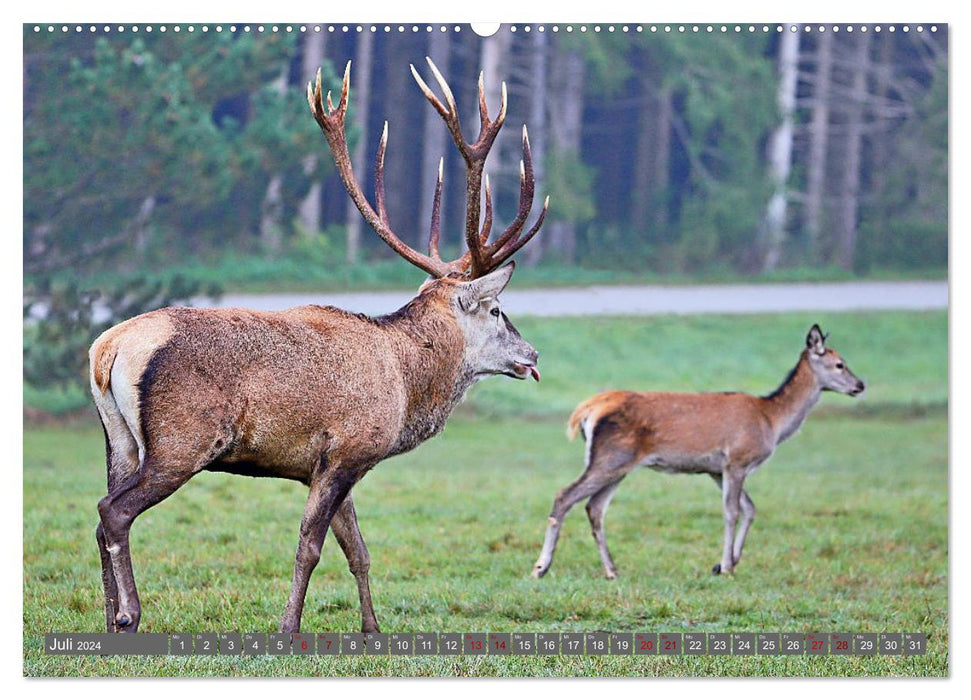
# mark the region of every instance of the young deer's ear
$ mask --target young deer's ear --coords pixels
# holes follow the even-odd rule
[[[493,298],[499,295],[508,283],[515,269],[515,263],[510,263],[480,278],[460,284],[458,294],[458,302],[461,309],[466,312],[471,313],[477,308],[481,300],[485,298]]]
[[[806,338],[806,344],[809,349],[817,354],[821,355],[825,353],[824,343],[827,336],[823,334],[818,324],[814,324],[810,330]]]

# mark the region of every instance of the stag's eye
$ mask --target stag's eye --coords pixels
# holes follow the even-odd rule
[[[490,314],[494,317],[499,317],[500,315],[500,311],[498,307],[495,307],[490,310]]]
[[[841,370],[845,367],[844,363],[840,362],[837,362],[835,366],[837,370],[838,369]]]

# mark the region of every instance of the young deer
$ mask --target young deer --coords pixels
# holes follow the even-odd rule
[[[744,480],[772,455],[778,444],[795,433],[825,390],[856,396],[864,390],[864,382],[854,376],[838,353],[824,346],[825,337],[817,324],[809,332],[799,362],[777,390],[764,398],[740,393],[681,394],[673,393],[609,391],[591,397],[577,407],[569,420],[568,435],[571,441],[580,430],[587,444],[584,474],[556,495],[542,551],[533,569],[533,577],[540,578],[549,570],[564,516],[580,499],[589,498],[586,510],[608,580],[617,577],[617,571],[607,547],[604,525],[605,512],[622,479],[636,467],[643,466],[670,473],[697,473],[711,476],[723,493],[724,537],[722,556],[712,573],[731,573],[740,560],[745,539],[757,509],[743,487]]]
[[[378,149],[374,210],[352,173],[344,131],[351,63],[345,70],[339,104],[322,103],[320,77],[308,89],[308,101],[332,152],[343,183],[366,221],[399,255],[431,275],[408,305],[389,315],[373,319],[331,307],[306,306],[279,312],[222,309],[166,308],[141,315],[107,330],[90,348],[90,384],[106,436],[108,495],[99,502],[100,523],[96,533],[101,556],[107,631],[134,632],[139,626],[140,608],[129,550],[129,530],[136,517],[204,470],[297,480],[310,488],[301,524],[292,586],[280,627],[282,632],[298,632],[309,578],[319,559],[326,532],[330,526],[358,583],[363,631],[378,631],[368,588],[369,555],[360,532],[349,491],[380,460],[408,451],[441,431],[449,415],[473,383],[491,374],[539,380],[536,351],[523,339],[502,312],[497,297],[513,275],[513,263],[499,267],[536,234],[542,224],[548,201],[531,229],[523,231],[532,203],[534,182],[525,127],[519,210],[509,227],[491,243],[492,205],[489,184],[485,182],[485,214],[479,227],[483,164],[506,115],[505,84],[497,119],[490,120],[479,76],[480,134],[474,144],[464,141],[452,92],[430,59],[428,63],[445,97],[444,105],[411,67],[422,92],[444,119],[467,168],[466,253],[454,261],[443,261],[438,250],[442,176],[440,167],[434,202],[428,255],[408,247],[391,229],[385,207],[383,172],[387,124]]]

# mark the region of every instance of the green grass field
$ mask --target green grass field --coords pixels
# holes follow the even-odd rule
[[[929,654],[915,657],[532,657],[298,658],[54,657],[40,652],[44,632],[103,632],[100,566],[94,538],[97,500],[104,494],[103,436],[96,421],[57,427],[27,427],[24,436],[24,674],[34,676],[196,675],[539,676],[940,676],[948,674],[948,605],[947,316],[943,313],[898,313],[627,319],[517,320],[518,327],[541,350],[542,384],[493,381],[480,383],[440,437],[377,468],[355,489],[356,506],[372,557],[372,591],[383,632],[646,631],[925,632]],[[619,580],[605,581],[582,506],[569,513],[551,573],[538,582],[530,577],[554,494],[581,472],[583,445],[565,441],[564,422],[575,402],[601,388],[770,391],[794,364],[806,331],[817,320],[853,368],[870,386],[862,401],[827,394],[804,428],[746,483],[759,512],[735,577],[712,577],[709,572],[721,549],[720,497],[709,478],[635,472],[623,483],[606,519]],[[286,599],[305,489],[293,483],[204,473],[167,501],[142,515],[132,530],[132,552],[143,604],[143,632],[275,631]],[[330,537],[310,587],[303,620],[304,631],[358,631],[357,591],[338,548]]]

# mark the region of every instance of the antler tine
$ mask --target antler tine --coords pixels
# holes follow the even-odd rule
[[[375,179],[375,197],[378,214],[381,220],[386,226],[390,226],[386,208],[386,201],[384,185],[384,173],[385,155],[388,138],[388,122],[385,120],[383,131],[376,158]]]
[[[410,64],[411,72],[423,94],[438,112],[444,121],[456,145],[467,163],[471,163],[473,156],[469,146],[466,142],[462,133],[460,119],[453,95],[444,78],[430,58],[425,57],[435,77],[445,96],[446,105],[440,101],[420,76],[414,65]]]
[[[440,212],[443,181],[443,166],[444,158],[440,158],[437,181],[433,202],[431,223],[429,241],[429,254],[436,259],[441,260],[439,249],[440,231]]]
[[[487,243],[491,230],[493,219],[493,210],[490,183],[488,173],[485,176],[485,213],[484,220],[480,236],[480,242],[483,246]]]
[[[454,97],[446,81],[430,57],[426,56],[426,60],[431,70],[443,93],[450,112],[457,117],[458,113]]]
[[[419,87],[427,99],[446,121],[449,117],[449,111],[434,94],[422,78],[413,64],[409,64],[413,76]]]
[[[341,96],[339,101],[338,110],[342,111],[346,111],[348,96],[349,92],[350,76],[351,62],[349,59],[345,65],[345,69],[342,81]]]
[[[335,109],[328,96],[328,110],[324,109],[322,102],[321,74],[318,69],[315,86],[308,86],[308,100],[311,110],[327,141],[333,156],[336,168],[348,194],[369,226],[397,253],[409,262],[435,277],[443,277],[454,271],[454,266],[415,251],[401,240],[390,227],[384,205],[383,170],[384,154],[387,142],[387,124],[383,135],[378,153],[378,166],[376,176],[376,195],[380,214],[372,208],[355,177],[344,131],[344,125],[348,100],[350,77],[350,60],[345,68],[342,84],[341,97]]]
[[[484,71],[480,71],[478,79],[478,96],[480,119],[481,123],[484,125],[489,121],[488,109],[485,97],[484,82]]]
[[[540,229],[544,221],[549,205],[549,195],[545,199],[543,207],[535,223],[525,235],[510,242],[491,259],[490,263],[490,267],[494,269],[514,254],[533,238]]]
[[[487,248],[487,255],[492,256],[501,251],[505,245],[520,234],[531,209],[534,193],[534,178],[527,130],[524,124],[523,129],[523,158],[520,165],[520,175],[521,187],[519,208],[514,219],[500,237]],[[506,256],[496,263],[503,261]]]

